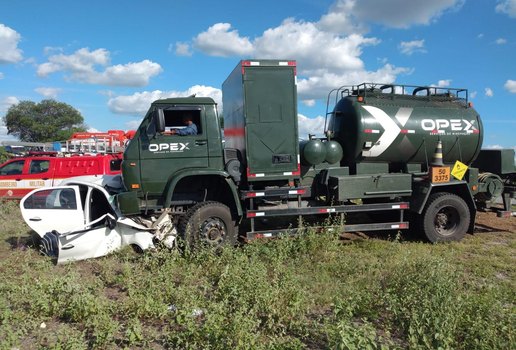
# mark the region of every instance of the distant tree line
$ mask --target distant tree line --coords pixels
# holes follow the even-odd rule
[[[86,131],[87,127],[84,123],[84,119],[80,112],[68,104],[51,99],[47,99],[37,103],[30,101],[22,101],[17,104],[10,107],[3,119],[9,135],[16,136],[20,141],[29,142],[46,142],[64,140],[68,139],[74,132]]]

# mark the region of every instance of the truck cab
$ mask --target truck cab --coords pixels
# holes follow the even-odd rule
[[[141,210],[156,209],[173,206],[187,206],[214,196],[221,188],[215,184],[227,185],[226,179],[230,176],[224,169],[223,144],[219,118],[214,100],[206,97],[187,97],[166,99],[154,101],[131,142],[127,145],[122,165],[123,180],[128,192],[118,195],[122,210],[128,213],[136,213]],[[196,127],[196,134],[181,135],[178,131],[186,128],[185,117],[189,118]]]

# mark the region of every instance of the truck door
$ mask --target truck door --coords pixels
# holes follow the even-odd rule
[[[4,164],[0,169],[0,198],[20,198],[24,196],[28,191],[24,189],[23,172],[25,165],[26,160],[24,158],[20,160],[12,160]]]
[[[163,108],[165,119],[165,132],[161,133],[149,132],[142,138],[140,154],[141,164],[141,182],[143,192],[153,195],[159,195],[163,193],[168,178],[178,171],[185,169],[200,169],[208,167],[208,142],[204,106],[172,106]],[[150,128],[155,127],[151,123]]]
[[[54,163],[49,159],[41,159],[36,158],[27,160],[29,161],[27,173],[24,177],[27,187],[32,189],[42,187],[51,187],[53,184],[53,178],[51,168],[51,163]]]

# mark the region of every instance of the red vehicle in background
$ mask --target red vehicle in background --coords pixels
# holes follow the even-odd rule
[[[100,175],[113,175],[120,174],[121,170],[122,153],[116,153],[92,155],[82,155],[58,156],[56,152],[41,152],[37,154],[31,154],[26,157],[15,158],[8,161],[0,166],[0,198],[15,199],[20,199],[35,188],[53,186],[59,185],[60,182],[67,178],[78,176],[90,176],[94,179]]]
[[[53,186],[57,186],[65,179],[78,176],[89,177],[93,180],[102,175],[116,175],[121,173],[121,163],[125,144],[134,136],[134,131],[111,130],[105,133],[101,132],[86,132],[74,133],[70,139],[64,142],[54,142],[58,149],[54,151],[29,152],[23,157],[18,156],[0,165],[0,199],[20,199],[35,188]],[[13,144],[20,144],[29,145],[29,143],[14,142]]]

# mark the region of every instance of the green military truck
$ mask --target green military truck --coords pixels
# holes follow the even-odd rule
[[[223,84],[224,130],[223,136],[216,104],[211,98],[199,97],[172,98],[154,101],[125,152],[122,167],[124,190],[116,195],[118,206],[124,215],[151,226],[166,219],[164,233],[179,234],[192,244],[204,243],[209,245],[234,244],[239,236],[247,240],[297,232],[303,229],[307,219],[319,216],[335,216],[345,231],[400,230],[411,228],[423,233],[432,242],[458,240],[473,229],[477,206],[501,195],[507,200],[503,214],[510,214],[510,199],[515,192],[514,150],[482,150],[482,125],[480,117],[468,100],[468,92],[464,89],[372,84],[342,87],[329,92],[324,139],[298,135],[296,62],[285,60],[244,60],[239,63]],[[182,136],[172,135],[166,130],[182,128],[185,114],[197,126],[197,134]]]

